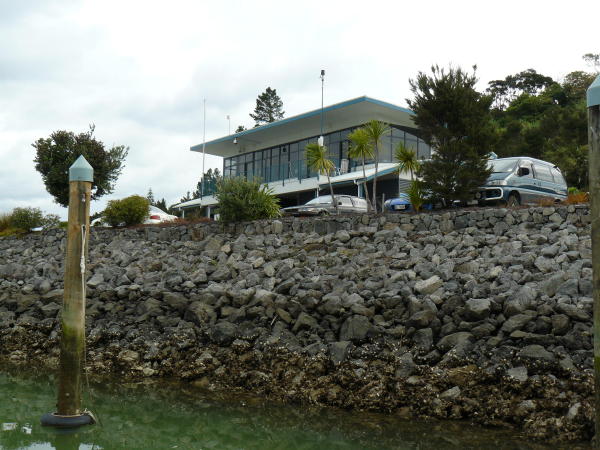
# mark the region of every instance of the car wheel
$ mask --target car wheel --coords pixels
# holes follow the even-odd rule
[[[507,206],[510,207],[515,207],[520,206],[520,201],[516,194],[510,194],[506,203]]]

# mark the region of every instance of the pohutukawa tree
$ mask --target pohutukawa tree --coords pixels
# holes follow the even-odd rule
[[[127,156],[129,148],[122,145],[116,146],[106,149],[103,142],[96,140],[94,135],[95,125],[90,125],[89,131],[77,135],[69,131],[55,131],[47,138],[41,138],[31,145],[36,149],[35,168],[41,175],[47,191],[53,196],[56,202],[62,206],[67,207],[69,202],[69,192],[68,169],[81,154],[94,169],[94,179],[92,183],[92,201],[113,192],[115,184],[124,166],[124,161]]]
[[[256,106],[253,113],[250,113],[250,117],[255,121],[255,127],[276,121],[282,119],[284,116],[284,111],[282,110],[283,104],[282,100],[277,94],[276,89],[272,89],[268,86],[266,91],[259,95],[256,101]]]
[[[406,101],[415,114],[414,120],[425,142],[433,148],[431,159],[423,162],[418,174],[423,178],[423,189],[431,194],[434,199],[443,201],[445,205],[449,205],[455,200],[465,201],[470,199],[472,195],[487,179],[491,171],[486,162],[497,138],[490,112],[492,97],[478,92],[475,88],[477,81],[475,65],[471,74],[461,69],[451,67],[446,70],[435,65],[431,69],[431,75],[419,72],[416,78],[409,81],[414,98]]]

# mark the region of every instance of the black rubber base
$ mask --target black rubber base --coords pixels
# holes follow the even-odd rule
[[[58,428],[75,428],[86,425],[90,425],[96,422],[90,414],[84,413],[79,415],[69,416],[62,416],[55,413],[45,413],[41,418],[41,426],[50,426]]]

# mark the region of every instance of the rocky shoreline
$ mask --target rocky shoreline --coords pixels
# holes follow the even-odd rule
[[[593,413],[591,241],[587,206],[452,211],[439,214],[356,216],[315,219],[292,219],[225,226],[218,224],[121,230],[94,230],[90,246],[87,319],[88,337],[87,363],[92,374],[114,374],[127,379],[177,377],[211,389],[237,388],[280,400],[392,412],[407,417],[466,419],[483,424],[515,427],[529,437],[549,441],[589,441],[593,436]],[[0,238],[0,357],[5,364],[56,367],[58,357],[58,314],[62,297],[63,232],[56,230],[22,239]]]

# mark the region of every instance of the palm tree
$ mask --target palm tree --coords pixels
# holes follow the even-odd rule
[[[335,167],[333,162],[327,158],[327,148],[316,143],[311,143],[306,146],[306,153],[307,165],[318,173],[325,173],[329,184],[331,197],[337,215],[338,213],[338,206],[333,191],[333,189],[330,178],[330,173]]]
[[[407,147],[402,141],[397,146],[395,150],[395,157],[398,162],[397,166],[399,173],[406,171],[410,171],[411,181],[414,181],[414,173],[419,169],[420,165],[415,152]],[[399,180],[399,194],[400,192],[400,178]]]
[[[382,138],[385,134],[389,133],[390,129],[388,125],[378,120],[372,120],[363,126],[363,127],[368,135],[372,145],[374,146],[375,172],[373,182],[373,205],[375,213],[377,213],[377,177],[378,173],[379,151],[379,144]]]
[[[372,206],[367,187],[365,165],[366,159],[373,159],[373,148],[371,145],[369,136],[364,128],[358,128],[348,135],[348,137],[351,142],[350,148],[348,154],[349,157],[353,159],[362,158],[362,163],[363,177],[364,181],[365,197],[367,201],[368,212],[372,211]]]

